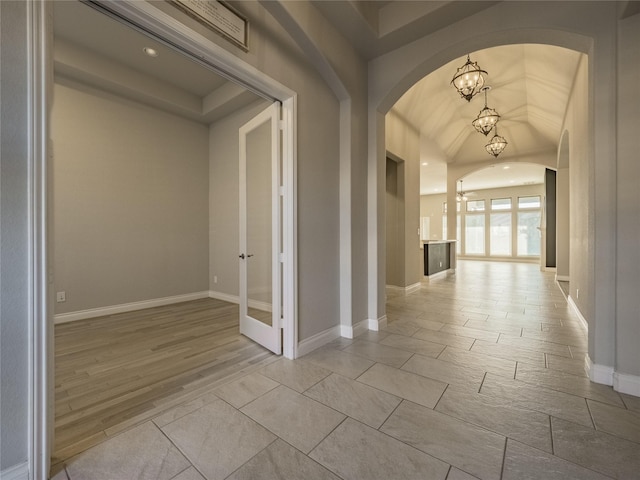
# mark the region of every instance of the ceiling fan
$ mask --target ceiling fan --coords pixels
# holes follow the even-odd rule
[[[463,181],[461,178],[460,183],[460,188],[456,195],[456,198],[458,202],[463,201],[467,201],[469,196],[472,196],[476,194],[473,192],[465,192],[462,187],[462,183]]]

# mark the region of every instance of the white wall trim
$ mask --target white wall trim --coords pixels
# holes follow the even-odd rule
[[[387,293],[397,293],[408,294],[413,292],[419,289],[422,283],[418,282],[411,285],[404,287],[392,285],[385,285],[385,289]]]
[[[589,376],[590,380],[596,383],[612,386],[614,382],[614,368],[612,367],[596,364],[593,363],[588,354],[585,357],[585,370]]]
[[[379,331],[387,326],[387,316],[385,315],[377,319],[368,319],[368,329],[374,331]]]
[[[568,282],[570,281],[570,277],[567,275],[556,275],[555,279],[557,280],[555,281],[561,281]]]
[[[235,295],[228,294],[221,292],[213,291],[209,291],[208,293],[208,297],[211,298],[229,302],[230,303],[239,304],[239,296]]]
[[[577,316],[585,332],[588,332],[588,323],[584,316],[582,314],[570,295],[567,298],[568,303],[573,310],[574,312]]]
[[[423,281],[426,282],[430,282],[432,281],[441,279],[448,276],[450,274],[455,274],[455,269],[448,269],[434,274],[428,275],[429,276],[425,275],[423,277]]]
[[[8,468],[0,471],[0,479],[5,480],[29,480],[29,473],[28,462],[23,462],[25,463],[18,464]]]
[[[50,316],[53,312],[49,301],[48,264],[48,175],[49,135],[48,110],[50,89],[49,76],[53,70],[51,61],[53,32],[49,16],[52,12],[49,2],[41,0],[26,3],[27,26],[28,122],[27,130],[28,154],[27,162],[28,174],[27,186],[28,194],[28,303],[28,333],[29,337],[28,352],[28,446],[26,467],[11,468],[15,478],[26,478],[37,480],[48,478],[54,424],[52,416],[53,386],[50,381],[53,377],[53,332]],[[26,477],[21,474],[26,469]],[[6,479],[4,471],[1,478]]]
[[[457,255],[457,259],[461,260],[484,261],[514,263],[540,264],[540,256],[528,257],[506,257],[484,256],[475,256]]]
[[[347,325],[340,325],[340,336],[342,337],[351,339],[363,333],[369,329],[369,320],[365,319],[351,326]]]
[[[210,297],[209,291],[193,293],[153,299],[117,305],[84,310],[61,314],[54,315],[54,323],[58,324],[98,317],[134,311],[177,303],[206,298]]]
[[[617,391],[623,393],[640,397],[640,376],[626,374],[615,372],[613,375],[613,388]]]
[[[239,296],[213,291],[209,291],[207,297],[229,302],[230,303],[239,304],[240,300]],[[266,302],[254,300],[248,300],[248,305],[249,307],[264,311],[272,312],[272,305]]]
[[[297,352],[298,356],[303,356],[324,345],[340,337],[341,327],[337,325],[312,336],[299,342],[297,348]]]

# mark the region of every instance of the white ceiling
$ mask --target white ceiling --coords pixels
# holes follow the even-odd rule
[[[259,97],[244,88],[231,83],[211,69],[200,64],[185,55],[142,33],[78,1],[55,1],[54,6],[54,64],[56,74],[192,119],[207,124],[251,103],[258,101]],[[158,52],[157,57],[150,57],[143,52],[144,47],[151,47]]]
[[[389,52],[404,45],[436,31],[444,26],[452,24],[501,2],[494,0],[380,0],[310,0],[316,7],[340,32],[364,58],[368,60]]]
[[[526,44],[496,47],[471,53],[471,59],[488,72],[486,83],[492,87],[488,94],[488,106],[497,110],[501,116],[497,131],[507,140],[508,146],[495,162],[513,161],[526,162],[527,157],[555,152],[561,135],[561,128],[569,97],[581,56],[579,52],[551,46]],[[494,133],[492,132],[486,137],[475,131],[471,123],[484,106],[484,96],[480,94],[468,102],[461,98],[449,83],[457,69],[465,63],[466,58],[459,58],[442,67],[415,84],[393,107],[393,111],[422,133],[422,161],[430,164],[422,167],[421,190],[423,194],[446,188],[446,164],[461,164],[484,163],[493,159],[484,148]],[[486,187],[508,186],[513,181],[524,183],[541,180],[543,167],[534,168],[530,165],[514,166],[501,178],[497,178],[495,184]]]

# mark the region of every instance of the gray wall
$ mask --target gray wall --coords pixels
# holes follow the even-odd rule
[[[206,126],[106,93],[64,80],[55,85],[51,124],[53,144],[53,226],[55,291],[66,291],[66,302],[56,304],[56,314],[204,291],[208,291],[208,130]]]
[[[404,263],[403,267],[404,275],[402,282],[398,286],[406,287],[421,281],[423,273],[420,238],[418,234],[420,210],[420,137],[417,131],[400,117],[392,111],[387,114],[385,119],[386,127],[386,148],[389,153],[402,161],[402,172],[403,176],[402,183],[404,189],[401,193],[404,206],[404,233],[403,238],[404,244],[399,247],[403,250]]]
[[[584,316],[588,320],[592,318],[593,310],[593,301],[591,287],[593,275],[590,269],[592,251],[588,245],[589,233],[593,228],[592,222],[593,208],[589,200],[590,181],[588,164],[589,160],[588,103],[588,60],[584,57],[579,68],[570,98],[564,127],[569,133],[568,149],[569,153],[569,199],[570,211],[569,215],[570,223],[569,227],[570,239],[570,295]]]
[[[405,221],[404,216],[405,212],[404,193],[404,162],[397,162],[391,159],[387,158],[386,163],[386,202],[385,206],[386,222],[386,285],[399,286],[404,286],[404,277],[405,271],[404,264],[405,248],[404,250],[405,228]]]
[[[558,279],[563,280],[569,280],[570,248],[570,183],[569,158],[570,154],[569,149],[569,133],[565,132],[562,137],[558,154],[558,169],[556,173],[557,202],[556,221],[557,242],[556,245],[556,274]]]
[[[617,142],[618,166],[617,177],[618,181],[617,200],[618,207],[617,218],[617,294],[616,298],[617,316],[616,330],[617,334],[616,369],[619,373],[640,376],[640,305],[639,286],[640,276],[640,190],[637,183],[640,178],[640,163],[637,156],[640,151],[640,137],[637,132],[640,121],[640,101],[638,101],[638,87],[640,80],[640,13],[620,22],[618,80],[618,133]]]
[[[0,298],[0,471],[27,461],[28,410],[28,298],[28,222],[27,161],[28,155],[27,132],[28,128],[26,42],[26,4],[21,1],[1,1],[0,6],[0,56],[2,60],[2,68],[0,80],[0,123],[1,127],[0,188],[0,264],[2,269],[0,275],[1,292]]]

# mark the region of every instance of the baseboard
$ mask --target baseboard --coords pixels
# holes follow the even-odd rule
[[[440,279],[448,276],[450,272],[455,274],[455,270],[451,269],[449,269],[434,274],[428,275],[423,276],[423,281],[430,282],[434,280],[438,280]]]
[[[346,325],[340,325],[340,336],[342,337],[351,339],[363,333],[369,329],[369,320],[365,319],[355,324],[350,326]]]
[[[556,275],[555,279],[557,280],[555,281],[561,281],[568,282],[570,281],[570,277],[566,275]]]
[[[587,331],[588,333],[588,323],[582,314],[570,295],[567,298],[568,303],[573,310],[580,322],[586,333]]]
[[[220,300],[229,302],[230,303],[239,304],[239,296],[224,293],[220,292],[210,291],[208,293],[208,297]],[[268,303],[260,301],[254,300],[248,300],[248,307],[259,309],[257,310],[272,312],[272,305]]]
[[[482,256],[467,256],[457,255],[457,260],[472,261],[483,261],[498,262],[515,263],[540,264],[540,257],[504,257]]]
[[[28,462],[24,462],[24,463],[13,466],[1,471],[0,472],[0,480],[29,480],[29,473]]]
[[[209,291],[208,293],[208,297],[220,300],[229,302],[230,303],[239,304],[239,296],[224,293],[215,291]]]
[[[585,355],[585,370],[587,373],[590,380],[596,383],[612,386],[614,382],[614,368],[612,367],[596,364],[593,363],[589,356],[590,355]]]
[[[387,326],[387,316],[385,315],[377,319],[368,319],[368,329],[374,331],[379,331]]]
[[[640,397],[640,376],[618,373],[617,371],[613,376],[613,387],[616,391],[627,394],[635,396]]]
[[[421,285],[421,282],[417,282],[413,284],[406,287],[405,288],[405,292],[408,294],[416,291],[420,289]]]
[[[301,357],[326,344],[340,337],[341,327],[337,325],[312,336],[299,342],[297,350],[297,357]]]
[[[209,291],[160,298],[129,303],[105,307],[96,308],[61,314],[54,315],[54,324],[59,324],[74,321],[98,317],[111,315],[150,308],[200,299],[209,297]]]
[[[404,287],[392,285],[386,285],[385,288],[387,292],[390,292],[406,294],[411,293],[419,289],[422,283],[418,282],[411,285]]]

